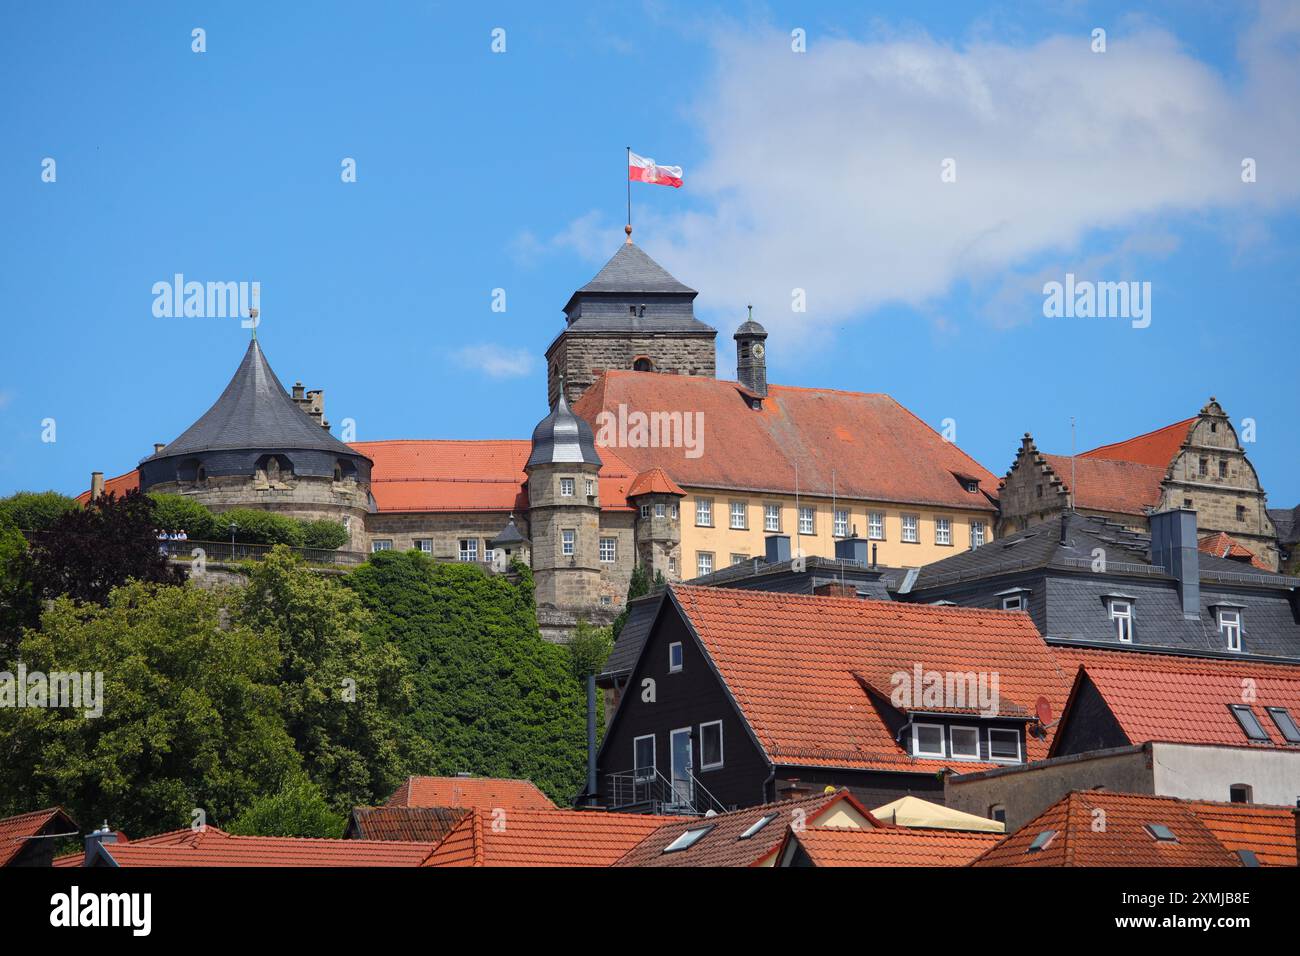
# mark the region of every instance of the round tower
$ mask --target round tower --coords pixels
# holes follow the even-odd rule
[[[737,330],[734,335],[737,351],[737,380],[752,392],[762,398],[767,396],[766,355],[766,341],[768,334],[761,324],[752,319],[752,306],[749,306],[749,317]]]

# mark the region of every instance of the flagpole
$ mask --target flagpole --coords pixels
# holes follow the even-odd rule
[[[631,204],[630,199],[631,195],[630,186],[631,179],[630,174],[631,163],[630,158],[631,153],[629,145],[627,148],[627,172],[625,173],[627,180],[627,224],[626,229],[627,241],[630,245],[632,228],[631,219]]]

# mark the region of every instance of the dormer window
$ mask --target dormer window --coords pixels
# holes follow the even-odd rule
[[[1110,615],[1115,631],[1117,640],[1122,643],[1132,643],[1133,637],[1133,606],[1131,601],[1115,598],[1111,598],[1109,604]]]
[[[942,758],[946,756],[944,741],[944,726],[935,724],[912,724],[912,751],[914,756],[921,757],[935,757]]]
[[[1219,608],[1218,613],[1218,627],[1220,634],[1224,636],[1228,650],[1238,652],[1242,650],[1242,640],[1241,613],[1238,609]]]

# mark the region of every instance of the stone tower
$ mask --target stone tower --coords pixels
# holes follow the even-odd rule
[[[556,625],[583,616],[597,624],[605,615],[599,605],[600,585],[599,542],[600,526],[599,471],[601,464],[590,425],[570,411],[562,389],[552,410],[533,430],[531,453],[526,465],[533,568],[539,622],[553,618]]]
[[[767,397],[766,356],[766,341],[768,334],[763,326],[752,320],[752,305],[749,309],[749,317],[737,330],[733,336],[736,342],[737,356],[737,378],[740,383],[760,397]]]
[[[566,327],[547,349],[548,379],[548,404],[554,408],[562,379],[567,399],[572,404],[606,369],[615,369],[713,377],[716,373],[716,330],[695,318],[692,306],[697,293],[677,280],[632,242],[628,240],[591,281],[573,294],[565,307]]]
[[[681,580],[681,534],[680,503],[686,494],[663,469],[656,467],[637,476],[627,493],[628,500],[637,510],[635,533],[638,564],[645,569],[652,579],[659,573],[668,581]]]

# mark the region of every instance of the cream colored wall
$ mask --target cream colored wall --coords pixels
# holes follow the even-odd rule
[[[696,577],[698,552],[713,552],[715,571],[730,564],[732,553],[761,558],[765,552],[764,505],[769,503],[781,506],[781,533],[790,536],[792,549],[800,547],[807,556],[834,557],[832,499],[800,495],[799,507],[816,507],[815,534],[797,535],[797,514],[794,496],[741,494],[710,489],[684,488],[687,496],[681,500],[682,567],[678,571],[683,580]],[[848,510],[850,534],[855,526],[859,537],[868,539],[868,512],[879,511],[885,515],[884,538],[868,542],[878,545],[877,563],[892,567],[916,567],[947,558],[968,548],[971,522],[982,519],[985,526],[985,544],[993,539],[994,513],[951,509],[836,499],[835,510]],[[919,543],[902,543],[902,515],[915,513],[919,518]],[[701,497],[713,499],[713,528],[696,525],[696,500]],[[747,530],[730,529],[730,502],[746,501]],[[952,543],[946,546],[935,544],[935,520],[944,517],[951,519]]]

